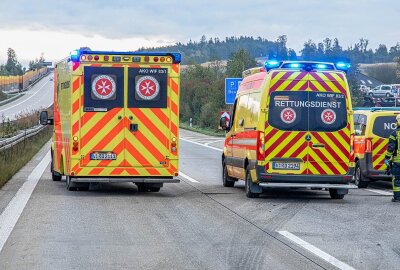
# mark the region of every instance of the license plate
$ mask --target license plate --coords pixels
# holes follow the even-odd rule
[[[300,163],[298,162],[272,162],[272,168],[276,170],[300,170]]]
[[[117,156],[115,153],[108,153],[110,152],[104,153],[100,153],[96,152],[98,153],[91,153],[90,155],[90,159],[93,160],[116,160]]]

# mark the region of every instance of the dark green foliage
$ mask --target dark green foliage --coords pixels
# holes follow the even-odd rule
[[[182,122],[189,122],[190,118],[193,118],[193,123],[202,127],[218,127],[219,115],[220,110],[226,107],[224,103],[224,75],[221,65],[217,62],[215,65],[207,67],[203,67],[199,65],[190,66],[182,72],[181,83],[180,117]]]
[[[253,57],[245,50],[243,49],[239,49],[238,51],[233,53],[230,59],[228,60],[226,70],[226,75],[227,77],[238,78],[242,77],[242,72],[245,70],[256,66],[257,64]]]
[[[51,138],[52,132],[52,127],[48,126],[38,134],[27,139],[21,142],[10,148],[0,152],[0,187],[2,186],[32,158],[43,146]]]

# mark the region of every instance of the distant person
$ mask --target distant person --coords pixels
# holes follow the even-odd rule
[[[394,196],[392,200],[394,202],[400,202],[400,151],[398,141],[400,138],[400,113],[396,117],[396,122],[397,126],[395,131],[393,131],[389,137],[388,145],[387,150],[384,161],[386,166],[390,167],[390,159],[392,159],[392,168],[391,172],[392,174],[392,178],[393,190]]]

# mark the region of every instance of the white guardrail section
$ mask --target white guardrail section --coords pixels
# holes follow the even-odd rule
[[[39,125],[32,128],[19,131],[19,132],[20,133],[15,136],[10,138],[0,139],[0,152],[13,146],[23,141],[28,138],[37,134],[47,126],[45,126]]]

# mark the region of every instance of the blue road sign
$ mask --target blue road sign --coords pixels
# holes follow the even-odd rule
[[[241,78],[226,78],[225,81],[225,104],[234,104],[235,98],[240,84],[243,79]]]

